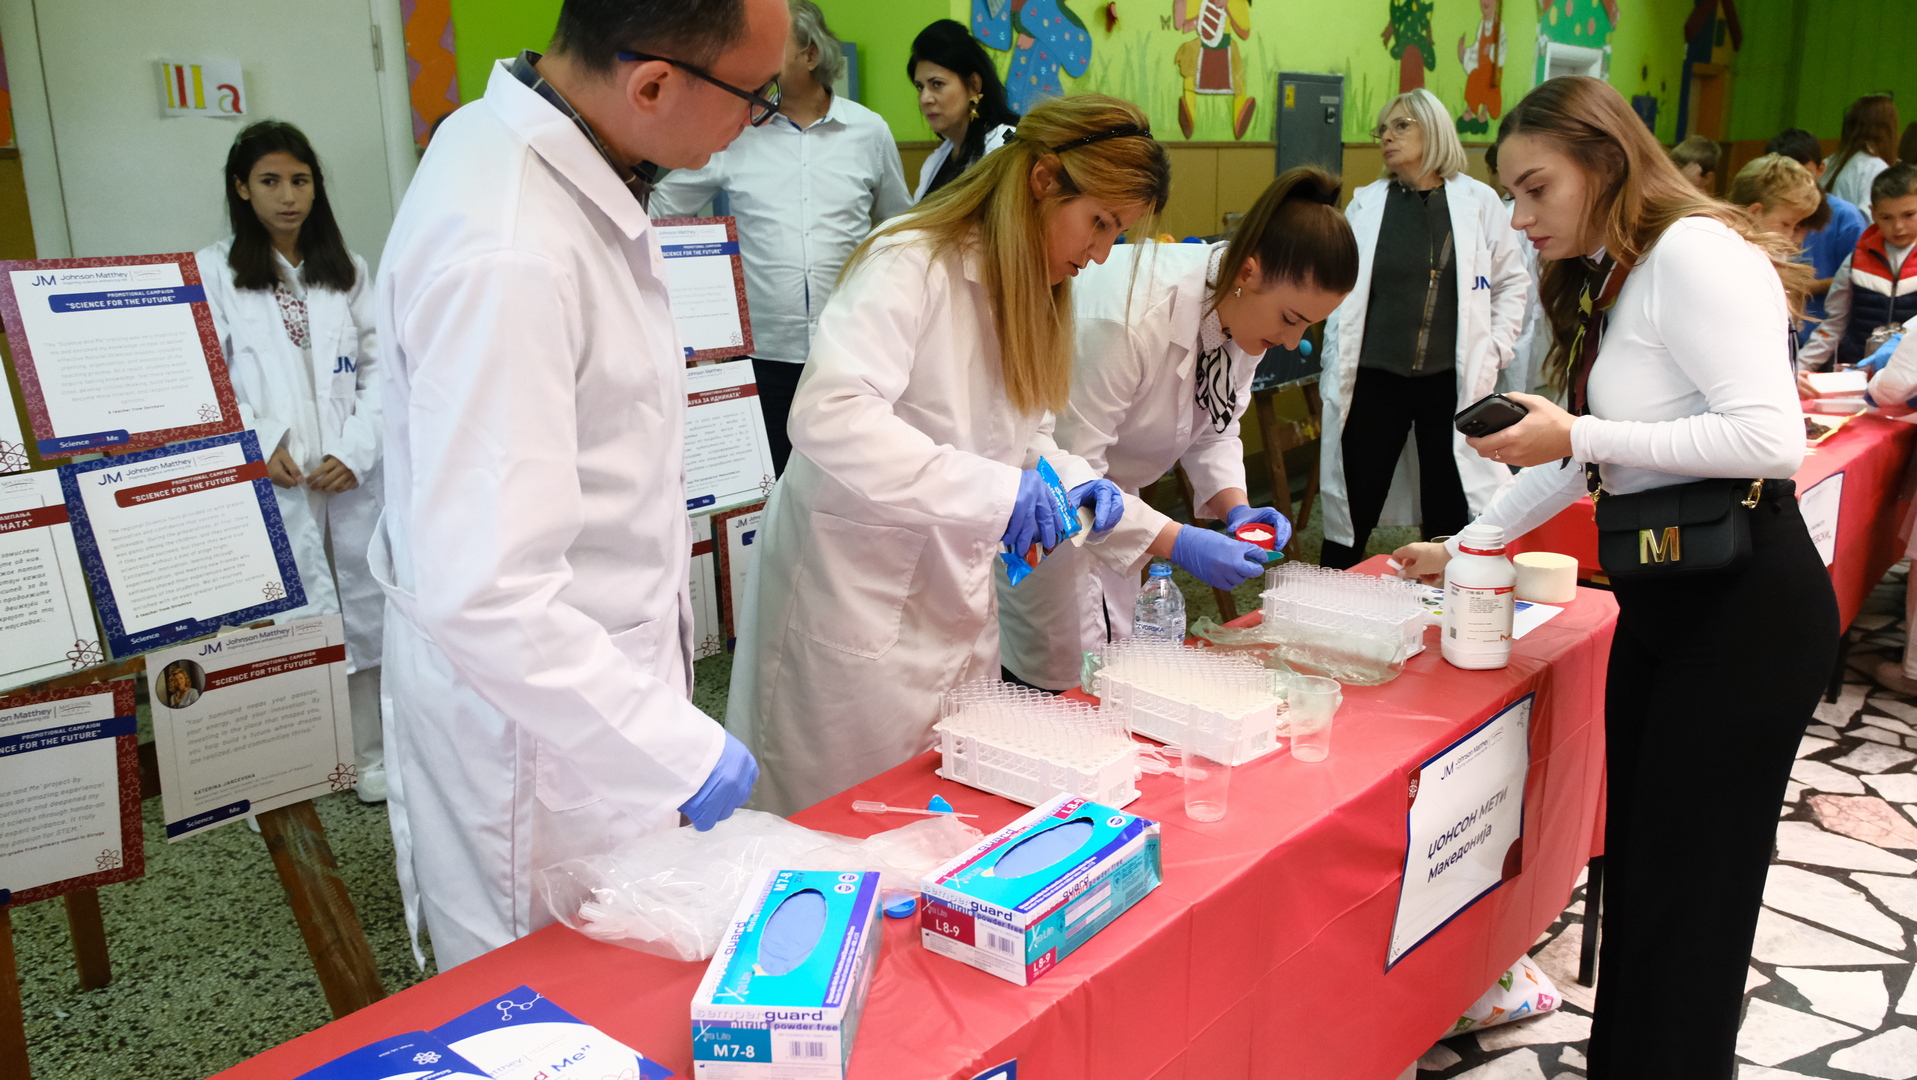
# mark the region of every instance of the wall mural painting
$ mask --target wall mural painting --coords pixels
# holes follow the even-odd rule
[[[972,35],[990,48],[1015,52],[1005,79],[1010,108],[1022,115],[1036,103],[1062,94],[1061,72],[1076,78],[1084,75],[1091,58],[1091,38],[1086,26],[1064,0],[972,0]]]
[[[1237,41],[1251,37],[1251,0],[1172,0],[1173,24],[1177,31],[1194,35],[1179,46],[1174,59],[1183,84],[1178,106],[1178,126],[1187,141],[1193,137],[1200,95],[1229,97],[1231,127],[1234,139],[1243,139],[1255,115],[1257,100],[1248,94],[1245,61]]]
[[[1460,61],[1467,75],[1464,93],[1464,111],[1457,117],[1456,128],[1461,135],[1487,136],[1502,113],[1502,89],[1506,47],[1502,15],[1502,0],[1478,0],[1480,19],[1474,38],[1469,34],[1460,37],[1458,48]]]
[[[1435,0],[1389,0],[1389,21],[1380,36],[1391,56],[1399,61],[1399,94],[1425,86],[1425,72],[1436,70],[1436,50],[1430,26]]]

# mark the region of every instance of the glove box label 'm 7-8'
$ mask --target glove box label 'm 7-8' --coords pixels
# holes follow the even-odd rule
[[[921,940],[926,948],[1021,985],[1029,985],[1158,886],[1162,878],[1159,823],[1078,798],[1060,796],[1038,807],[943,866],[922,882]]]
[[[879,874],[869,872],[787,871],[767,870],[757,876],[690,1005],[695,1075],[708,1080],[839,1080],[848,1066],[859,1017],[876,967],[880,944]]]

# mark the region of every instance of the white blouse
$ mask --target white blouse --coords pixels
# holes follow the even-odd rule
[[[1502,527],[1508,539],[1532,530],[1586,494],[1583,462],[1599,462],[1606,493],[1625,494],[1712,477],[1787,478],[1801,465],[1806,445],[1788,346],[1789,312],[1782,284],[1767,256],[1719,221],[1695,216],[1672,224],[1627,279],[1610,314],[1607,329],[1587,385],[1589,412],[1572,426],[1573,461],[1567,468],[1554,461],[1525,469],[1514,484],[1477,521]]]

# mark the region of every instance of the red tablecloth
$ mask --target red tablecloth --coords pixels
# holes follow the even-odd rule
[[[887,921],[884,949],[852,1058],[852,1076],[866,1080],[962,1079],[1014,1057],[1025,1075],[1051,1080],[1284,1077],[1288,1080],[1389,1080],[1426,1049],[1561,912],[1591,849],[1601,783],[1603,675],[1617,609],[1608,593],[1582,589],[1575,604],[1518,643],[1508,669],[1466,673],[1440,661],[1434,634],[1400,679],[1379,688],[1347,688],[1328,762],[1307,765],[1279,752],[1236,770],[1227,819],[1207,826],[1186,820],[1176,778],[1147,775],[1131,811],[1162,821],[1165,884],[1034,985],[1023,989],[921,948],[915,922]],[[434,1025],[521,984],[530,984],[573,1013],[687,1075],[691,1073],[688,1002],[706,965],[674,962],[598,943],[555,925],[222,1072],[221,1080],[284,1080],[377,1038]],[[1523,872],[1454,920],[1387,973],[1384,962],[1405,852],[1408,772],[1500,709],[1535,691]],[[862,836],[901,822],[850,811],[854,797],[916,806],[941,793],[988,831],[1010,821],[1026,808],[937,778],[930,753],[797,815],[809,827]]]
[[[1909,508],[1903,497],[1903,478],[1913,442],[1917,442],[1917,425],[1868,414],[1854,417],[1842,429],[1808,452],[1804,463],[1794,476],[1799,495],[1819,482],[1838,473],[1845,472],[1835,555],[1830,568],[1843,626],[1848,626],[1877,582],[1904,554],[1904,542],[1897,537]],[[1600,575],[1593,504],[1587,497],[1509,545],[1511,553],[1549,550],[1577,558],[1582,578]]]

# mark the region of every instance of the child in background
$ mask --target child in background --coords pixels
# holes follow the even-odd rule
[[[1703,136],[1693,135],[1672,148],[1668,155],[1688,181],[1700,192],[1707,196],[1715,196],[1716,174],[1720,161],[1721,149],[1718,143]]]
[[[1828,222],[1820,226],[1813,221],[1804,242],[1805,258],[1813,268],[1817,279],[1811,287],[1798,337],[1799,346],[1806,344],[1811,334],[1826,315],[1824,300],[1836,271],[1855,249],[1858,240],[1870,222],[1856,205],[1836,195],[1825,193],[1824,201],[1829,210]],[[1813,178],[1821,180],[1825,172],[1821,143],[1810,132],[1793,127],[1777,135],[1766,146],[1766,154],[1782,154],[1802,164]]]
[[[1808,232],[1828,223],[1830,213],[1811,173],[1794,160],[1781,154],[1771,153],[1752,160],[1735,175],[1728,198],[1732,204],[1745,207],[1757,220],[1758,226],[1765,231],[1786,237],[1801,247]]]
[[[1823,180],[1824,189],[1853,203],[1866,214],[1870,214],[1874,180],[1897,158],[1899,115],[1893,99],[1886,95],[1867,95],[1856,100],[1846,111],[1841,129],[1839,147],[1827,162],[1828,173]]]
[[[1873,225],[1862,233],[1852,253],[1836,271],[1826,301],[1826,317],[1799,355],[1800,371],[1828,371],[1834,363],[1854,365],[1875,351],[1897,326],[1917,315],[1917,262],[1908,258],[1917,243],[1917,164],[1903,163],[1880,172],[1871,188]]]

